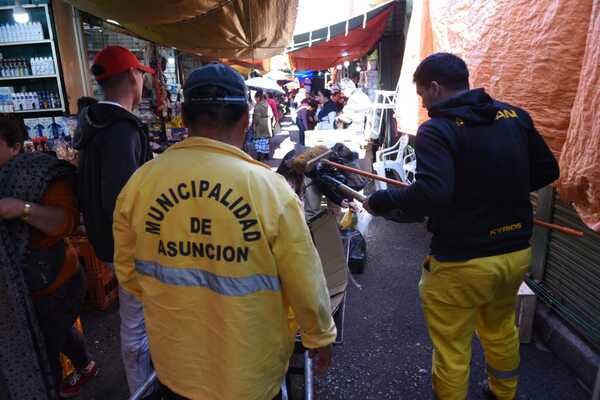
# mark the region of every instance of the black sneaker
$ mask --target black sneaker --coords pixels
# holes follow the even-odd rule
[[[480,387],[485,399],[490,400],[498,400],[498,399],[494,394],[489,386],[489,384],[487,380],[484,381],[479,383],[479,387]],[[514,399],[515,400],[528,400],[528,396],[522,395],[517,394]]]

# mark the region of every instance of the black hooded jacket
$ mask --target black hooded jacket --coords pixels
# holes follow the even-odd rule
[[[435,104],[429,110],[430,119],[419,127],[415,144],[417,163],[416,182],[408,188],[380,191],[373,194],[369,204],[377,214],[396,209],[412,216],[429,216],[429,229],[433,234],[430,253],[440,260],[464,260],[501,254],[528,248],[533,222],[530,194],[558,179],[559,169],[556,160],[526,112],[508,104],[495,101],[482,89],[475,89]]]
[[[117,197],[129,178],[138,168],[152,157],[147,133],[140,120],[134,115],[123,108],[112,104],[99,103],[84,109],[79,116],[78,126],[74,139],[74,146],[79,152],[78,183],[79,200],[90,242],[99,258],[105,262],[113,262],[114,244],[112,230],[113,214]]]

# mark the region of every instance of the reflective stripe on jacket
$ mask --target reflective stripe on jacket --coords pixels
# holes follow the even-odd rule
[[[298,199],[284,179],[233,146],[205,138],[189,138],[172,147],[136,172],[120,194],[114,216],[115,266],[121,286],[142,299],[153,361],[161,382],[180,395],[193,399],[271,399],[278,393],[292,350],[298,324],[304,345],[310,349],[332,344],[337,331],[330,315],[330,304],[320,260],[313,243]],[[298,323],[289,319],[290,308]]]

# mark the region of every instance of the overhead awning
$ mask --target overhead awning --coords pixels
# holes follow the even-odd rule
[[[192,0],[168,2],[161,0],[66,0],[76,8],[103,19],[115,21],[125,29],[150,41],[206,57],[240,59],[265,59],[281,53],[289,43],[292,37],[297,14],[298,0]]]
[[[394,2],[389,2],[366,13],[343,22],[313,31],[293,36],[293,44],[287,49],[293,68],[300,70],[320,70],[327,69],[348,60],[354,60],[362,57],[372,50],[380,39],[384,31],[389,17],[393,9]]]

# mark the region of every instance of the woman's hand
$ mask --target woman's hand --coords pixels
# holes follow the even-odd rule
[[[13,198],[4,198],[0,200],[0,219],[6,219],[4,220],[15,219],[21,217],[26,203],[21,200]]]
[[[343,199],[341,203],[341,207],[344,208],[348,208],[350,209],[354,212],[358,212],[357,206],[356,205],[353,200],[354,199]]]

